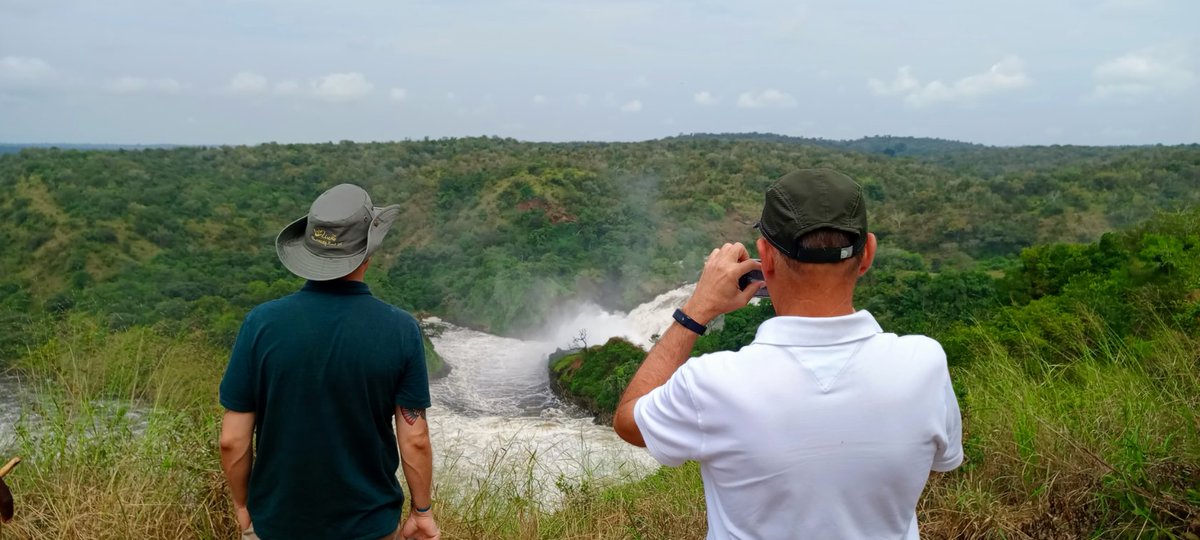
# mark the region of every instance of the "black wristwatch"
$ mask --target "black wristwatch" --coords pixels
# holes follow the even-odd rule
[[[707,332],[707,327],[694,320],[683,312],[681,309],[676,309],[673,314],[674,320],[684,327],[694,332],[699,335],[703,335]]]

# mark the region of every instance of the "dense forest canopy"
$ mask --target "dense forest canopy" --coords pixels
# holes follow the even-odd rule
[[[763,191],[774,179],[797,167],[828,166],[844,171],[862,183],[869,198],[872,230],[880,237],[880,271],[952,272],[1003,268],[1024,248],[1035,244],[1094,241],[1107,231],[1133,226],[1159,211],[1189,207],[1200,200],[1200,146],[997,148],[928,139],[872,138],[834,144],[767,136],[688,136],[638,143],[525,143],[509,139],[477,138],[361,144],[355,143],[90,151],[33,148],[0,157],[0,211],[5,217],[8,247],[0,257],[0,317],[13,321],[71,310],[95,314],[114,327],[145,324],[206,331],[220,340],[230,339],[248,307],[300,286],[276,261],[272,240],[284,224],[304,214],[315,196],[332,185],[348,181],[366,187],[378,205],[400,203],[405,209],[367,275],[377,294],[408,309],[497,332],[518,333],[542,325],[552,307],[571,300],[589,300],[624,310],[694,278],[710,247],[725,241],[751,241]],[[9,334],[4,347],[19,346]]]

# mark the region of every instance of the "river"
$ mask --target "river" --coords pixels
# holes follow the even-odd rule
[[[614,336],[622,336],[645,347],[672,322],[671,313],[691,293],[690,285],[666,293],[626,314],[609,312],[590,304],[580,305],[534,339],[524,340],[495,336],[433,320],[425,323],[443,327],[431,338],[438,353],[453,367],[448,376],[430,383],[434,406],[429,412],[437,473],[475,486],[483,482],[519,484],[532,492],[520,494],[540,500],[556,500],[560,481],[569,485],[637,480],[655,469],[657,465],[643,449],[633,447],[618,439],[610,427],[596,425],[586,413],[556,398],[549,388],[548,357],[555,349],[568,347],[581,329],[586,331],[589,344],[599,344]],[[444,485],[462,485],[462,482],[439,482]]]
[[[617,335],[649,348],[654,336],[664,331],[672,321],[671,312],[691,294],[691,285],[665,293],[627,313],[606,311],[592,304],[582,304],[564,312],[555,325],[526,340],[496,336],[431,319],[425,324],[441,327],[431,338],[436,350],[452,368],[450,375],[431,382],[432,407],[428,413],[440,496],[463,497],[484,485],[492,485],[499,493],[548,502],[558,500],[562,486],[590,485],[637,480],[658,467],[644,450],[625,444],[606,426],[595,425],[589,415],[554,396],[549,387],[548,355],[558,348],[567,348],[583,329],[590,345],[600,344]],[[13,429],[30,398],[15,378],[0,378],[0,449],[13,442]]]
[[[18,385],[19,381],[14,377],[0,376],[0,449],[6,449],[13,444],[15,435],[14,429],[21,416],[23,399]],[[8,458],[0,455],[0,461],[4,461]]]

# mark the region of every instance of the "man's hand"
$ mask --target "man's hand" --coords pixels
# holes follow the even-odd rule
[[[740,243],[727,244],[711,252],[705,263],[700,279],[692,296],[682,309],[684,313],[701,324],[706,325],[718,316],[746,306],[754,295],[765,283],[760,281],[751,283],[743,290],[738,289],[738,279],[749,271],[761,268],[760,263],[750,258],[747,249]]]
[[[411,511],[401,530],[401,538],[408,540],[435,540],[440,539],[440,531],[433,517],[431,512],[421,512]]]
[[[763,283],[759,282],[752,283],[743,290],[738,290],[738,280],[740,276],[754,269],[760,268],[760,264],[751,258],[742,243],[728,244],[712,251],[708,258],[694,293],[682,309],[685,314],[701,324],[707,325],[716,316],[735,310],[746,305]],[[614,414],[613,425],[616,432],[622,439],[637,446],[646,446],[645,440],[634,418],[634,407],[637,400],[668,381],[671,377],[687,360],[698,337],[696,333],[672,323],[652,348],[625,390]]]
[[[235,509],[236,518],[238,523],[239,531],[246,531],[251,527],[252,523],[250,515],[246,506],[236,506]]]

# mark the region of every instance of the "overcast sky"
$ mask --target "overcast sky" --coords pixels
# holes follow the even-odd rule
[[[827,0],[753,1],[447,0],[0,0],[0,142],[239,144],[494,135],[530,140],[640,140],[690,132],[764,131],[803,136],[850,138],[879,134],[943,137],[992,144],[1200,143],[1200,0]]]

